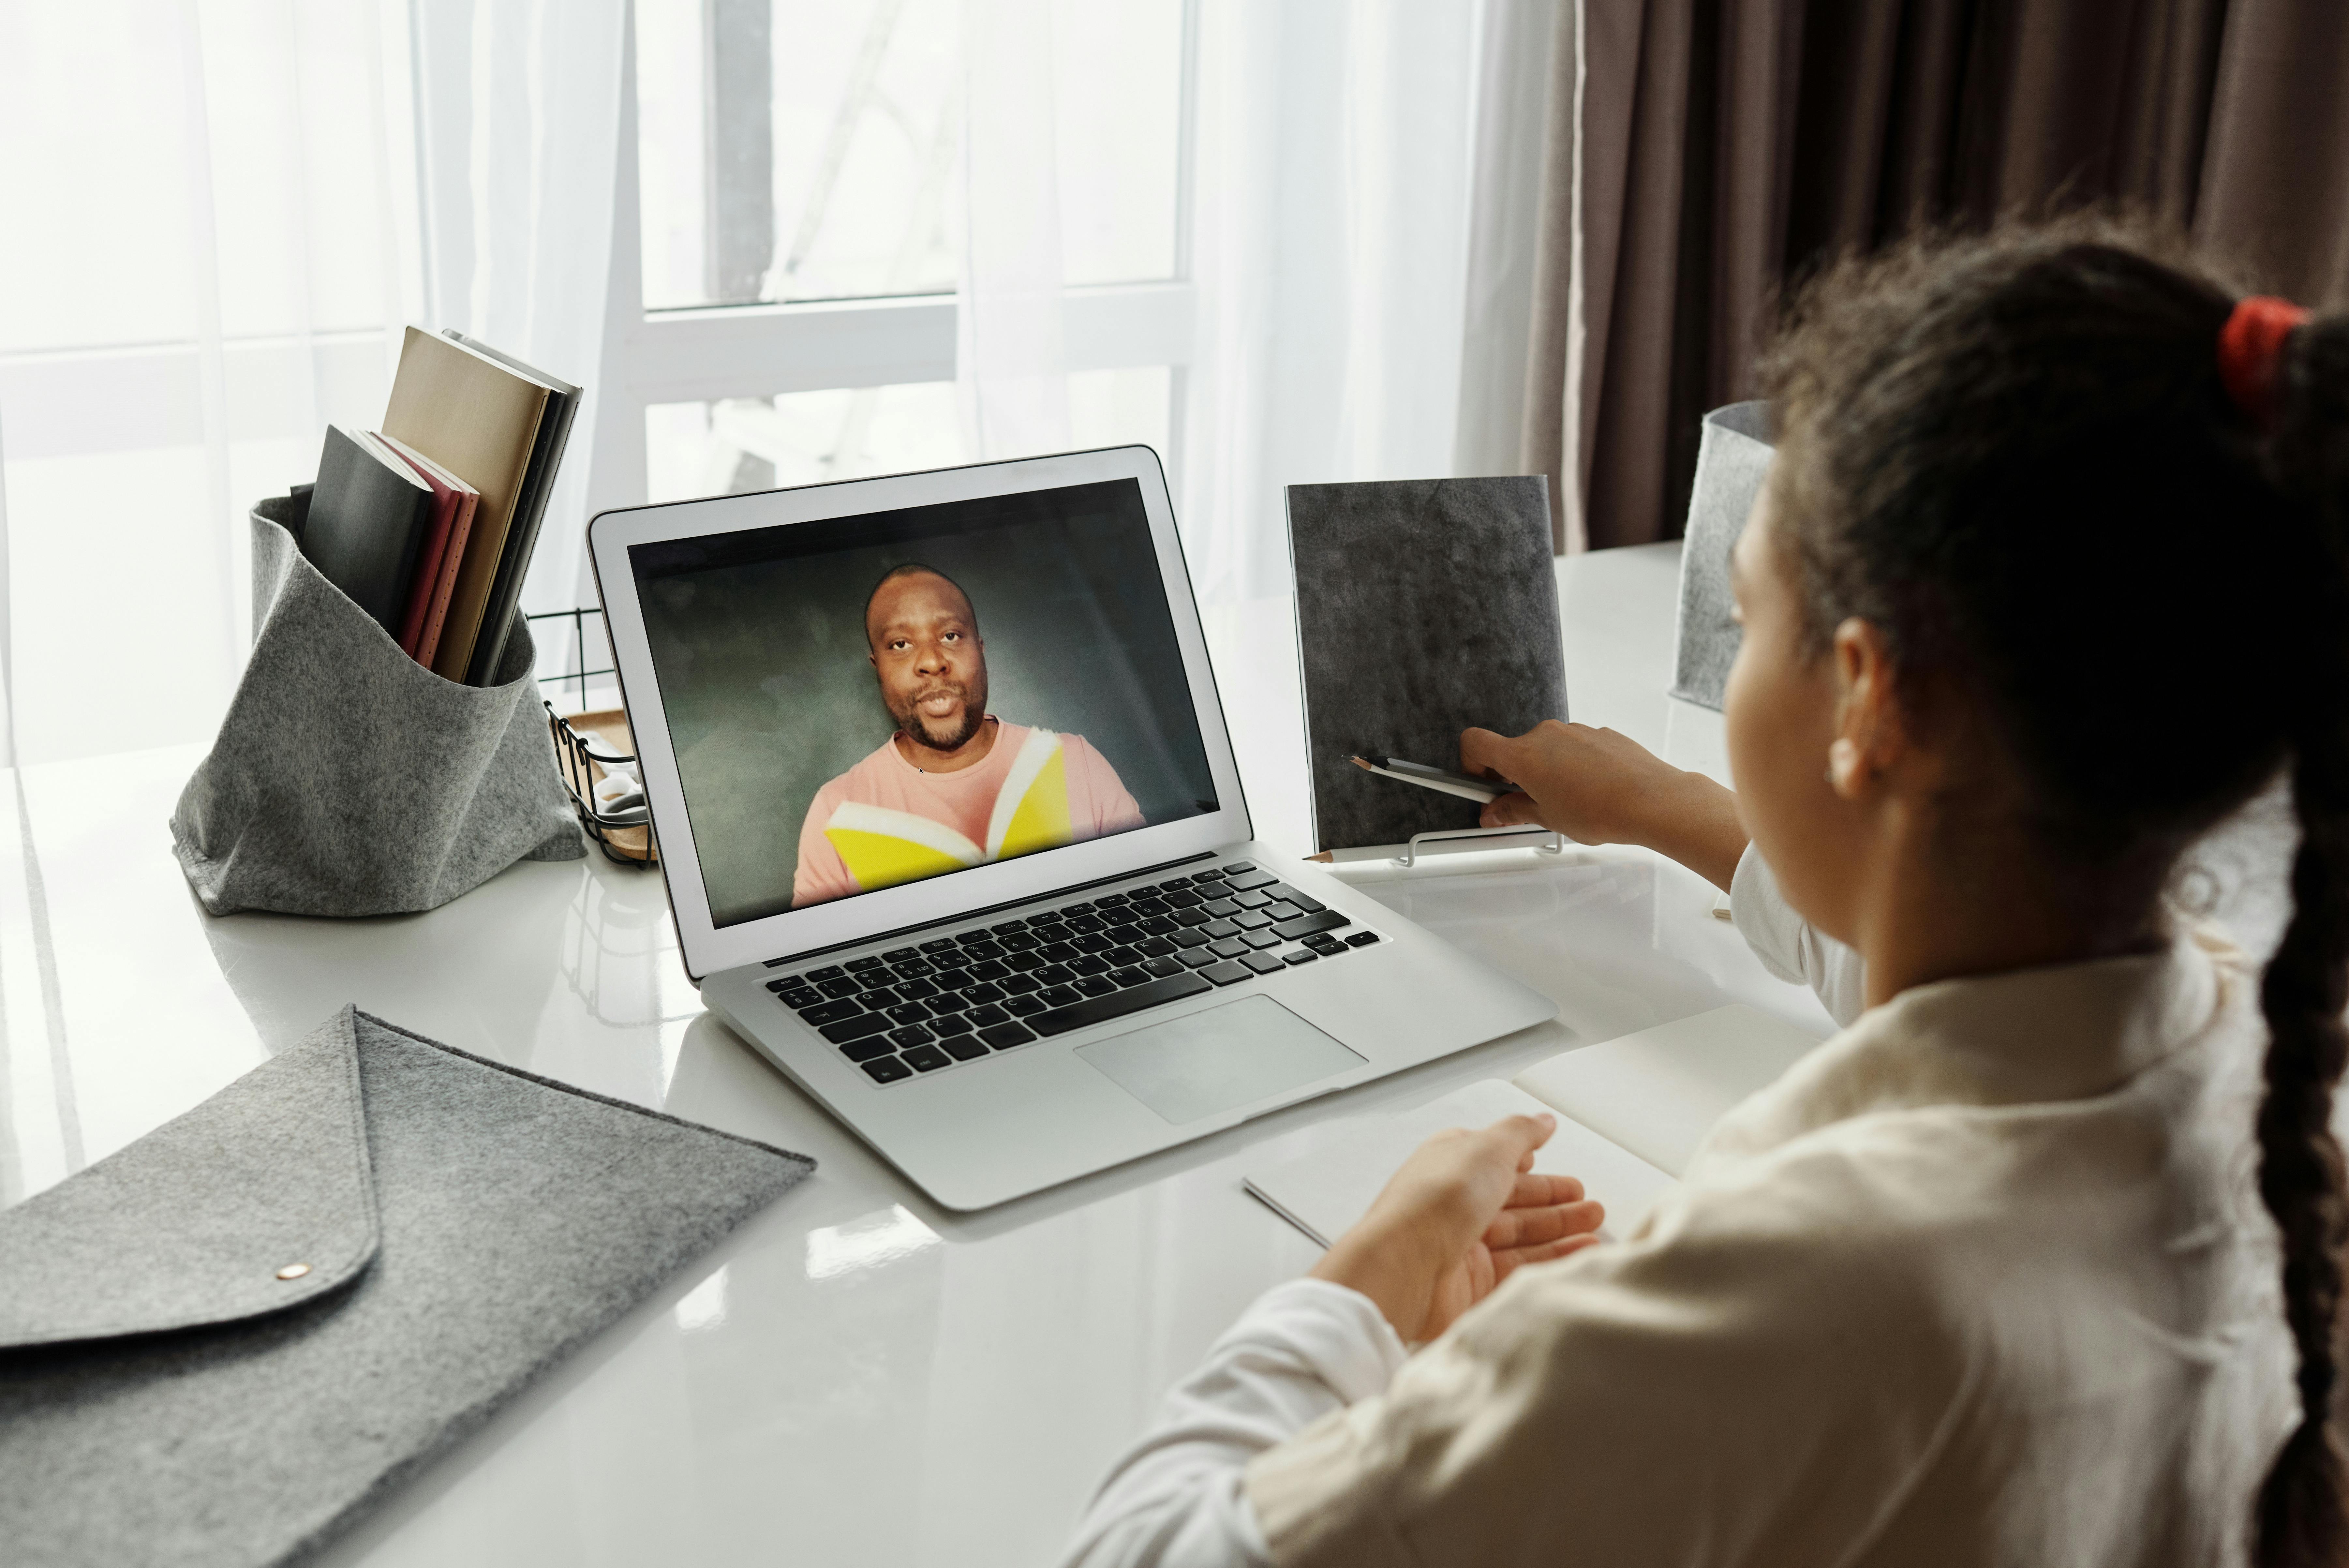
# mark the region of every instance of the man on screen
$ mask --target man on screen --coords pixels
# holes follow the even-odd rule
[[[869,657],[896,730],[879,748],[818,790],[802,825],[794,885],[793,908],[1143,826],[1140,809],[1106,760],[1084,738],[1009,723],[988,713],[985,648],[972,604],[957,585],[930,566],[905,563],[886,573],[868,597],[864,618]]]

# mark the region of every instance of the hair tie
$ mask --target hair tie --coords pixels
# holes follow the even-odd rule
[[[2278,296],[2253,296],[2239,301],[2220,335],[2218,358],[2221,381],[2230,399],[2264,429],[2273,426],[2279,362],[2283,346],[2292,331],[2310,318],[2311,312]]]

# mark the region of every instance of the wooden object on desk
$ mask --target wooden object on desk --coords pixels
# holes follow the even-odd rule
[[[615,755],[636,756],[636,750],[625,711],[616,709],[563,715],[563,722],[583,736],[591,732],[601,739],[601,750]],[[658,863],[657,848],[651,841],[647,803],[647,822],[631,826],[607,827],[601,830],[608,846],[618,855],[649,864]],[[594,785],[608,775],[601,764],[588,759],[588,777],[583,784],[570,774],[576,762],[570,754],[558,753],[558,767],[564,772],[566,785],[591,804],[595,800]]]

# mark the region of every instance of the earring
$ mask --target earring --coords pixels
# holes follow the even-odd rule
[[[1839,792],[1847,790],[1856,782],[1864,766],[1864,760],[1859,748],[1849,738],[1839,738],[1831,743],[1826,781]]]

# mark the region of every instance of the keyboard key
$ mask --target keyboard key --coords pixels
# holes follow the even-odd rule
[[[971,1004],[962,993],[947,992],[929,1000],[926,1005],[936,1013],[957,1012],[965,1010]]]
[[[996,983],[982,981],[967,988],[960,995],[965,1002],[974,1004],[987,1003],[999,1001],[1007,993]]]
[[[1002,1003],[1003,1010],[1015,1017],[1024,1017],[1045,1010],[1046,1004],[1035,994],[1013,996]]]
[[[1158,886],[1163,890],[1171,890],[1188,888],[1194,879],[1189,874],[1181,874],[1162,879]]]
[[[1342,941],[1326,934],[1317,934],[1305,940],[1304,945],[1325,958],[1342,955],[1350,950]]]
[[[965,950],[973,945],[984,942],[989,942],[993,940],[990,932],[984,929],[975,929],[957,934],[953,940]]]
[[[999,938],[1017,933],[1022,933],[1027,930],[1029,923],[1025,919],[1014,919],[996,924],[988,929],[990,932]]]
[[[818,988],[826,997],[836,998],[853,996],[864,988],[860,981],[842,976],[820,981]]]
[[[1259,910],[1249,909],[1242,911],[1232,917],[1233,923],[1243,929],[1259,929],[1271,924],[1271,918]]]
[[[1238,962],[1226,961],[1217,963],[1199,971],[1202,976],[1218,986],[1228,985],[1251,978],[1250,971]]]
[[[1171,957],[1156,956],[1145,960],[1143,967],[1149,974],[1162,978],[1185,972],[1182,964]]]
[[[1048,1009],[1062,1009],[1071,1006],[1084,999],[1071,985],[1057,985],[1041,992],[1039,996]]]
[[[981,1030],[978,1037],[996,1050],[1006,1050],[1032,1041],[1038,1037],[1033,1031],[1018,1023],[1009,1023]]]
[[[1145,919],[1164,917],[1170,912],[1170,907],[1155,897],[1137,897],[1128,906],[1129,910],[1138,919]]]
[[[972,978],[967,970],[958,967],[939,970],[932,978],[943,992],[958,992],[972,982]]]
[[[1210,915],[1218,919],[1227,919],[1238,912],[1240,907],[1234,899],[1219,898],[1207,900],[1202,907]]]
[[[1017,972],[1027,973],[1036,971],[1048,965],[1050,961],[1039,951],[1028,950],[1013,952],[1005,961],[1008,967]]]
[[[1016,959],[1018,955],[1032,953],[1043,944],[1030,932],[1022,931],[1009,934],[1001,938],[999,944]]]
[[[1274,931],[1268,928],[1243,931],[1241,940],[1252,948],[1260,950],[1278,946],[1282,940]]]
[[[1316,961],[1317,955],[1308,950],[1297,950],[1282,955],[1284,961],[1292,966],[1298,966]]]
[[[967,944],[962,950],[962,956],[968,961],[981,962],[998,960],[1007,956],[1008,950],[993,940]]]
[[[963,1033],[943,1040],[940,1044],[949,1054],[958,1061],[969,1061],[988,1054],[988,1047],[977,1034],[969,1033]]]
[[[969,1033],[974,1026],[964,1015],[951,1015],[932,1021],[927,1027],[944,1041],[955,1035]]]
[[[1221,868],[1210,867],[1194,874],[1194,885],[1201,885],[1210,881],[1220,881],[1226,874]]]
[[[1124,893],[1113,893],[1102,896],[1095,900],[1097,912],[1106,917],[1111,910],[1122,908],[1130,902],[1131,895]]]
[[[1256,868],[1252,862],[1240,861],[1226,865],[1220,868],[1224,877],[1228,878],[1245,875],[1254,872]]]
[[[880,1011],[897,1004],[904,1000],[892,987],[881,986],[860,993],[856,1000],[868,1009]]]
[[[845,966],[848,972],[854,974],[885,966],[885,961],[880,956],[866,956],[849,961]]]
[[[783,1004],[795,1010],[799,1010],[822,1004],[825,1001],[821,992],[811,988],[800,987],[781,992],[779,999]]]
[[[819,1027],[819,1031],[828,1041],[842,1044],[878,1033],[889,1027],[888,1020],[882,1014],[866,1012],[849,1019]]]
[[[963,1016],[975,1028],[983,1030],[1010,1021],[1011,1014],[1001,1006],[990,1003],[978,1006]]]
[[[1079,950],[1069,941],[1064,940],[1051,941],[1045,944],[1040,950],[1048,961],[1055,962],[1065,962],[1078,955]]]
[[[1268,953],[1258,951],[1252,951],[1246,954],[1240,961],[1249,969],[1259,974],[1266,974],[1281,971],[1286,966],[1279,959]]]
[[[1086,996],[1096,997],[1117,991],[1121,988],[1105,973],[1084,976],[1076,982],[1076,989]]]
[[[1225,885],[1235,892],[1247,891],[1276,885],[1278,878],[1251,867],[1243,872],[1226,876]]]
[[[949,1065],[952,1059],[935,1044],[924,1044],[904,1052],[900,1059],[918,1071],[926,1073]]]
[[[1146,937],[1164,936],[1178,929],[1169,914],[1155,914],[1138,919],[1133,929]]]
[[[936,967],[927,960],[917,956],[895,961],[894,967],[901,979],[926,976],[936,973]]]
[[[1106,923],[1095,914],[1071,915],[1065,922],[1068,930],[1080,933],[1097,933],[1104,929]]]
[[[1146,958],[1170,955],[1178,950],[1178,944],[1164,936],[1151,936],[1133,944],[1135,950]]]
[[[1274,929],[1284,940],[1296,940],[1313,934],[1342,928],[1351,923],[1349,918],[1333,910],[1325,909],[1316,913],[1308,914],[1278,923]]]
[[[1198,929],[1211,939],[1221,939],[1236,936],[1241,928],[1231,921],[1218,919],[1210,920]]]
[[[1030,1020],[1030,1025],[1044,1035],[1056,1035],[1211,991],[1211,983],[1195,975],[1188,974],[1153,981],[1146,984],[1055,1008]]]
[[[1030,917],[1030,930],[1033,933],[1058,927],[1064,916],[1058,910],[1047,910]]]
[[[803,978],[809,981],[820,984],[825,981],[841,979],[846,971],[840,966],[834,965],[809,970]]]
[[[1320,912],[1325,905],[1293,888],[1283,884],[1277,884],[1263,890],[1276,899],[1287,902],[1308,913]]]
[[[1195,909],[1205,902],[1197,894],[1187,889],[1178,889],[1162,894],[1162,901],[1171,909]]]
[[[1004,992],[1013,995],[1030,994],[1040,988],[1040,983],[1032,975],[1014,973],[995,983]]]
[[[970,965],[968,972],[975,983],[999,981],[1013,972],[1009,964],[999,960],[989,959]]]
[[[853,1062],[861,1063],[890,1054],[895,1048],[885,1034],[874,1034],[861,1040],[848,1042],[841,1046],[842,1054]]]
[[[765,983],[765,987],[771,992],[780,993],[787,990],[798,988],[803,983],[799,976],[790,976],[769,981]]]
[[[1177,909],[1169,918],[1178,927],[1195,927],[1207,923],[1210,918],[1201,909]]]
[[[878,1083],[886,1084],[899,1081],[913,1075],[912,1070],[892,1054],[864,1063],[864,1070]]]
[[[918,949],[909,946],[887,950],[880,955],[885,961],[894,964],[907,961],[916,960],[918,956]]]
[[[1226,959],[1238,959],[1250,950],[1245,942],[1236,938],[1226,938],[1210,942],[1208,950]]]
[[[1083,933],[1073,938],[1071,945],[1076,948],[1080,953],[1098,955],[1120,945],[1103,933]]]
[[[908,1001],[917,1001],[938,994],[940,988],[927,979],[917,978],[902,981],[895,988],[901,997]]]
[[[1081,901],[1062,906],[1059,912],[1065,918],[1091,915],[1096,907],[1090,901]]]
[[[957,951],[957,944],[951,939],[942,938],[923,942],[918,946],[921,952],[934,955]]]
[[[1132,945],[1123,945],[1112,949],[1101,955],[1114,968],[1125,967],[1138,964],[1146,955]]]
[[[1098,955],[1087,954],[1079,957],[1066,966],[1073,974],[1081,977],[1099,975],[1106,972],[1112,966]]]
[[[1195,970],[1203,969],[1219,961],[1218,956],[1204,947],[1184,951],[1179,956],[1179,961],[1186,967]]]
[[[1113,970],[1105,977],[1122,988],[1146,982],[1151,976],[1138,966],[1127,966]]]
[[[928,1044],[936,1037],[928,1028],[919,1024],[913,1024],[893,1029],[888,1033],[888,1039],[902,1050]]]
[[[1296,919],[1309,912],[1285,900],[1277,900],[1264,907],[1264,912],[1278,923]]]
[[[1076,978],[1075,971],[1066,965],[1057,963],[1048,965],[1034,971],[1034,977],[1047,986],[1066,985]]]
[[[1367,930],[1360,930],[1344,939],[1349,947],[1358,948],[1366,947],[1381,940],[1377,933]]]
[[[885,1013],[893,1023],[904,1025],[921,1023],[932,1016],[930,1010],[919,1002],[909,1002],[886,1009]]]
[[[1236,894],[1231,900],[1247,910],[1260,909],[1273,902],[1272,898],[1265,893],[1255,891],[1249,891]]]
[[[1210,940],[1204,933],[1195,929],[1180,929],[1172,934],[1170,939],[1178,948],[1190,949],[1204,945]]]

